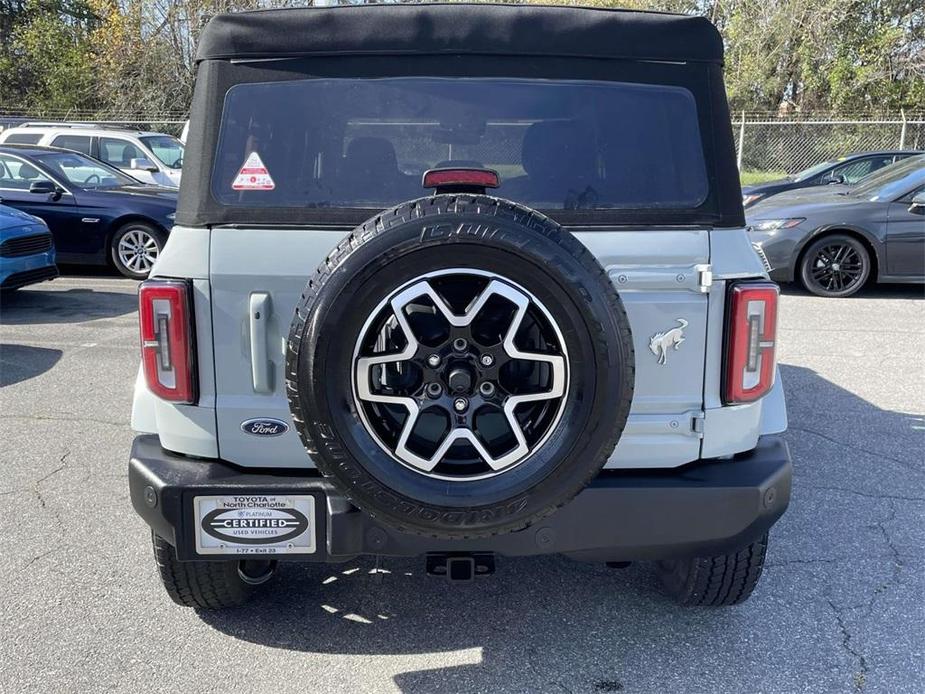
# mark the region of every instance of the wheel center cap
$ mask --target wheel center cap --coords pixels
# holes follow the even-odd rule
[[[461,394],[470,392],[474,380],[471,372],[466,367],[455,367],[449,373],[447,381],[450,392],[457,394]]]
[[[837,271],[841,270],[840,269],[840,264],[838,263],[833,263],[831,266],[832,270]]]

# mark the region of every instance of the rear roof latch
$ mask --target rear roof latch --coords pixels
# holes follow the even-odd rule
[[[709,264],[702,264],[694,266],[694,270],[698,273],[698,285],[701,293],[708,293],[713,283],[713,279],[712,266]]]

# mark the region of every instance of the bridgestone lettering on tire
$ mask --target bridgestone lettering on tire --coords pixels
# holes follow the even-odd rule
[[[580,242],[547,217],[514,203],[482,195],[440,195],[400,205],[370,219],[342,241],[310,279],[292,321],[287,358],[287,390],[295,428],[320,471],[355,504],[382,522],[403,531],[443,538],[487,536],[522,529],[571,500],[603,467],[624,428],[633,395],[634,363],[631,332],[623,304],[604,270]]]

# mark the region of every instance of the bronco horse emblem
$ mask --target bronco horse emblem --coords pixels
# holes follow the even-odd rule
[[[665,365],[667,361],[667,355],[669,348],[678,349],[680,345],[685,339],[683,335],[683,330],[688,326],[688,322],[681,318],[676,319],[680,326],[667,331],[657,333],[650,338],[649,347],[650,351],[658,357],[657,364]]]

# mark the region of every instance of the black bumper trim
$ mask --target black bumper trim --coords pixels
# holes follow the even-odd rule
[[[482,539],[444,540],[402,533],[383,525],[356,508],[314,471],[255,470],[242,468],[220,461],[191,459],[162,450],[155,434],[136,437],[129,466],[130,494],[135,511],[159,534],[174,545],[181,560],[206,559],[196,554],[191,522],[193,496],[207,494],[315,494],[319,533],[318,552],[312,555],[289,555],[280,559],[310,561],[343,561],[360,554],[415,556],[435,552],[491,552],[511,556],[560,553],[596,560],[647,560],[694,556],[708,556],[732,551],[762,536],[784,512],[790,501],[792,469],[788,447],[781,436],[763,436],[754,450],[727,460],[705,460],[676,470],[630,471],[605,471],[564,508],[525,530]]]
[[[10,275],[4,280],[0,286],[3,289],[16,289],[33,284],[57,278],[60,275],[56,265],[51,265],[18,272]]]

